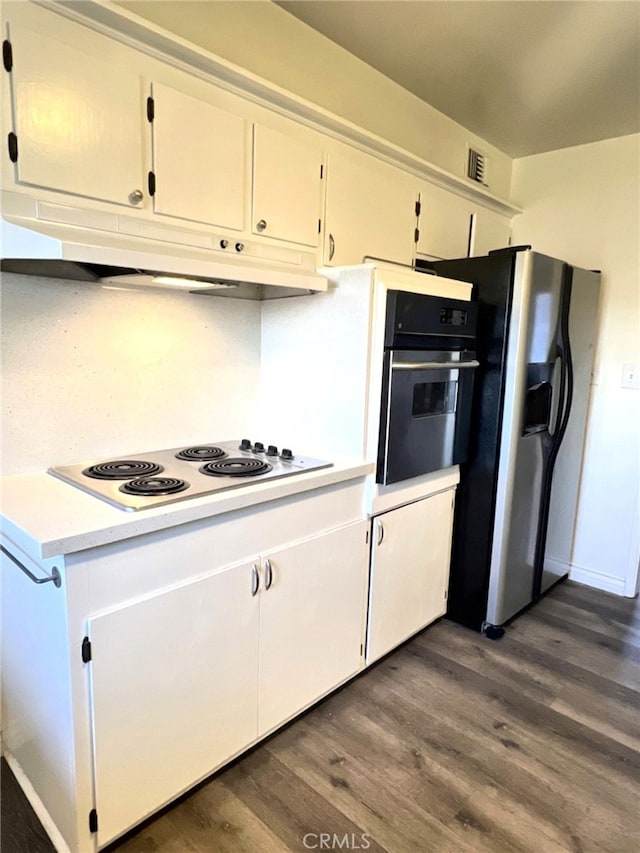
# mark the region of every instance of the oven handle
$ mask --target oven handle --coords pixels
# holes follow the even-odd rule
[[[477,360],[468,361],[426,362],[392,362],[392,370],[413,370],[436,369],[448,369],[475,368],[481,366]]]

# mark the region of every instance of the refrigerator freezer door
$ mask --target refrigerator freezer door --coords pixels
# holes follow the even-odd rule
[[[533,430],[527,418],[532,409],[531,401],[541,387],[551,386],[546,396],[552,400],[549,406],[536,406],[536,419],[548,416],[552,430],[557,422],[553,384],[556,375],[558,321],[562,290],[563,263],[526,250],[519,254],[515,264],[512,308],[505,371],[505,399],[499,459],[494,529],[486,622],[493,625],[500,625],[531,602],[542,482],[545,460],[542,443],[549,434],[543,423]]]
[[[601,275],[574,267],[569,317],[569,332],[574,370],[573,402],[567,428],[557,459],[553,476],[546,547],[542,580],[542,591],[546,590],[561,577],[568,573],[571,565],[576,515],[591,384],[591,373],[594,357]]]

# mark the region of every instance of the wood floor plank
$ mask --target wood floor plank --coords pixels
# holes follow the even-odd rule
[[[549,734],[544,727],[535,726],[536,707],[532,715],[534,725],[513,713],[513,696],[502,697],[489,682],[484,685],[488,701],[483,702],[473,687],[472,672],[459,683],[460,693],[456,696],[456,685],[447,678],[449,666],[440,667],[440,674],[434,672],[434,659],[427,661],[420,654],[414,667],[403,661],[399,667],[404,680],[411,685],[424,681],[415,667],[427,667],[432,706],[417,689],[414,695],[398,687],[398,680],[390,677],[387,684],[381,678],[366,691],[387,717],[386,724],[392,726],[402,719],[411,719],[413,726],[428,732],[432,743],[449,745],[445,759],[447,767],[461,777],[467,776],[476,789],[492,786],[521,801],[535,815],[542,827],[549,814],[553,817],[554,825],[569,838],[572,825],[579,826],[599,840],[603,850],[608,850],[609,839],[616,839],[621,835],[617,826],[627,818],[631,804],[638,793],[637,786],[608,774],[594,773],[594,763],[585,762],[580,750],[549,748]],[[526,849],[526,837],[502,845],[498,849]],[[572,795],[569,779],[575,788],[589,792],[588,804]],[[415,643],[403,650],[403,655],[414,654]],[[460,746],[458,754],[452,749],[453,745]]]
[[[435,624],[114,847],[118,853],[305,853],[304,834],[330,833],[342,846],[367,839],[368,850],[390,853],[622,853],[636,853],[640,846],[640,669],[637,638],[640,634],[640,604],[569,583],[556,586],[538,605],[516,619],[498,643],[445,620]],[[35,848],[17,813],[4,810],[3,840],[12,839],[7,853],[44,853],[48,848]]]
[[[187,853],[192,850],[201,853],[255,853],[258,849],[262,853],[280,853],[283,849],[280,839],[223,784],[208,784],[198,790],[117,848],[119,853],[145,853],[162,849],[163,853]]]
[[[323,797],[296,774],[292,772],[266,748],[250,754],[246,760],[234,765],[225,775],[224,784],[280,838],[284,850],[298,851],[304,849],[304,837],[310,834],[318,836],[322,833],[339,836],[362,837],[367,830],[353,822],[339,809],[337,800]],[[385,853],[385,848],[372,838],[367,849],[373,853]]]
[[[55,853],[53,845],[18,784],[5,759],[2,758],[0,766],[0,842],[2,853]]]
[[[633,623],[625,624],[607,617],[596,611],[586,610],[574,603],[548,596],[540,601],[536,607],[536,614],[548,613],[557,618],[586,628],[622,642],[628,643],[636,647],[640,647],[640,624]]]
[[[567,602],[583,610],[585,614],[594,613],[614,623],[625,626],[640,627],[640,610],[637,605],[637,598],[627,598],[568,581],[557,585],[543,601],[547,598],[554,601]]]
[[[442,623],[423,636],[446,656],[499,683],[514,687],[534,701],[542,703],[635,750],[640,749],[640,720],[638,693],[588,672],[575,665],[518,642],[508,633],[505,640],[497,642],[469,642],[469,631],[460,626],[446,626]],[[598,696],[598,702],[593,701],[594,694]]]
[[[463,782],[450,784],[436,778],[419,740],[406,734],[401,736],[369,715],[351,707],[347,715],[343,714],[339,697],[334,698],[315,710],[312,721],[302,720],[272,741],[268,747],[279,759],[321,794],[337,801],[341,810],[357,823],[364,826],[384,846],[393,851],[400,845],[405,849],[462,850],[468,849],[445,827],[473,791]],[[381,784],[385,790],[382,800]]]
[[[508,630],[521,642],[562,657],[588,671],[627,687],[640,692],[640,669],[636,655],[628,644],[622,644],[612,640],[602,639],[596,633],[542,613],[538,614],[535,607],[530,612],[515,620]]]

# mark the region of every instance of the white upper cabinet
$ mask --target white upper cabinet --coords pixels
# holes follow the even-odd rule
[[[242,117],[227,112],[162,84],[153,83],[153,173],[155,177],[154,211],[160,214],[241,231],[244,226],[245,181],[247,153],[246,122]]]
[[[318,247],[322,202],[322,181],[323,155],[320,150],[280,132],[255,123],[253,131],[253,162],[252,233],[287,241],[314,248]]]
[[[511,223],[510,219],[486,208],[478,208],[474,215],[474,222],[472,232],[470,256],[486,255],[489,251],[507,247],[509,243],[511,234]]]
[[[471,202],[433,184],[421,183],[420,191],[419,237],[417,247],[418,253],[441,259],[466,257],[468,255],[471,221],[474,206]]]
[[[128,206],[141,204],[145,190],[142,81],[140,75],[121,59],[116,43],[103,38],[99,52],[90,52],[96,38],[92,33],[85,39],[85,29],[78,27],[75,44],[65,43],[54,37],[20,27],[13,27],[11,34],[13,62],[11,77],[14,124],[13,131],[17,139],[17,156],[13,156],[16,182]]]
[[[344,148],[344,151],[329,154],[325,217],[323,261],[327,264],[336,265],[362,263],[364,256],[412,265],[415,245],[416,201],[415,183],[409,175],[368,155]]]

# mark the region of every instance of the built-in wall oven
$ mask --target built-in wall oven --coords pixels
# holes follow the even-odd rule
[[[477,305],[471,302],[399,291],[389,291],[387,298],[381,412],[377,467],[377,483],[391,484],[466,461],[474,377],[474,370],[478,365],[475,352]]]

